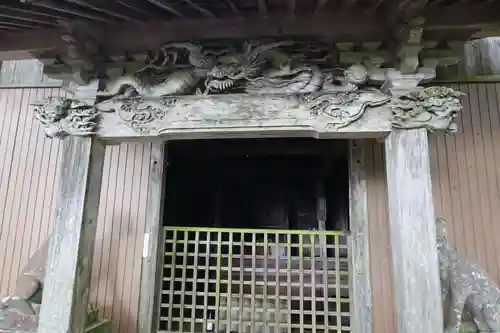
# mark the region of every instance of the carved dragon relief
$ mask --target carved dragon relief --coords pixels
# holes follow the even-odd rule
[[[62,97],[50,97],[41,102],[33,104],[35,117],[44,125],[46,136],[51,138],[58,137],[64,137],[68,135],[81,136],[87,136],[95,133],[97,129],[101,116],[99,111],[92,105],[78,100]]]
[[[321,50],[300,42],[286,40],[266,42],[247,41],[240,46],[185,43],[170,43],[162,46],[156,54],[146,59],[145,66],[132,73],[107,81],[103,90],[97,92],[98,102],[93,105],[69,98],[51,98],[35,105],[35,114],[45,127],[49,137],[62,137],[66,135],[88,135],[98,133],[103,113],[114,113],[121,122],[140,135],[158,135],[168,130],[174,123],[194,121],[199,126],[215,124],[233,126],[239,121],[241,126],[265,126],[263,121],[280,126],[272,117],[283,119],[285,115],[291,119],[282,126],[294,121],[296,125],[309,124],[316,128],[327,128],[332,131],[348,126],[362,117],[367,108],[380,106],[393,100],[393,127],[398,128],[426,127],[430,129],[451,129],[452,119],[462,106],[449,99],[453,96],[444,90],[441,95],[430,95],[433,91],[396,97],[392,97],[374,88],[366,88],[370,82],[370,71],[363,65],[353,65],[346,69],[332,68]],[[206,115],[200,115],[201,109]]]
[[[487,332],[496,333],[500,332],[500,289],[490,276],[480,266],[461,255],[457,251],[450,243],[446,227],[446,221],[439,217],[436,221],[436,236],[438,257],[440,272],[441,291],[443,300],[445,306],[443,310],[446,320],[444,333],[459,333],[462,325],[462,320],[464,312],[468,312],[472,317],[474,323],[480,332]]]
[[[448,133],[453,133],[457,131],[457,126],[455,122],[455,118],[462,109],[462,106],[459,97],[466,95],[461,92],[448,87],[433,86],[411,92],[394,98],[392,107],[393,113],[393,118],[392,123],[393,127],[402,129],[425,128],[431,132],[438,130],[444,130]]]

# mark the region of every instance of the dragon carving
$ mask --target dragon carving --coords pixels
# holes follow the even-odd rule
[[[212,91],[224,91],[236,85],[240,82],[250,81],[257,78],[261,73],[263,65],[268,61],[272,50],[279,47],[293,44],[293,41],[282,41],[266,44],[259,44],[252,42],[246,42],[243,46],[243,52],[223,55],[218,57],[216,65],[208,72],[205,84],[205,95]]]
[[[406,129],[419,128],[425,128],[431,132],[437,129],[445,129],[449,133],[453,133],[457,131],[457,127],[454,120],[462,108],[459,98],[465,94],[448,87],[434,86],[411,92],[394,98],[392,107],[393,111],[393,117],[392,124],[394,128]]]
[[[135,95],[154,97],[158,97],[170,95],[190,93],[199,81],[204,78],[216,62],[216,53],[206,51],[199,45],[192,43],[169,43],[161,47],[154,57],[146,60],[146,65],[134,73],[129,75],[122,76],[115,80],[108,82],[107,89],[97,94],[102,97],[129,97]],[[187,51],[189,64],[181,68],[177,64],[179,50]]]
[[[99,124],[101,115],[99,111],[93,106],[81,101],[63,97],[50,97],[41,102],[33,104],[35,116],[44,126],[46,136],[51,138],[58,137],[62,138],[68,135],[81,136],[87,136],[95,133]]]
[[[172,43],[162,46],[155,56],[147,59],[144,67],[132,74],[120,77],[107,83],[107,89],[97,94],[102,97],[128,97],[137,96],[158,98],[163,96],[195,93],[200,94],[207,94],[215,92],[223,92],[240,87],[247,93],[309,93],[321,90],[330,90],[339,91],[339,84],[333,84],[338,78],[330,72],[325,72],[316,65],[312,64],[304,64],[296,59],[297,55],[290,55],[278,49],[281,47],[293,45],[294,41],[282,41],[266,43],[251,42],[244,42],[241,53],[228,49],[216,51],[204,48],[200,45],[191,43]],[[366,82],[366,68],[359,65],[344,71],[343,78],[348,80],[340,85],[351,90],[355,89],[357,84]],[[180,64],[179,52],[188,53],[187,64]]]
[[[471,314],[474,322],[480,332],[485,332],[500,333],[500,289],[482,268],[459,254],[455,248],[450,244],[446,227],[445,219],[439,218],[436,221],[436,235],[442,297],[446,305],[444,313],[448,320],[445,326],[445,333],[459,333],[462,323],[462,318],[464,310]]]

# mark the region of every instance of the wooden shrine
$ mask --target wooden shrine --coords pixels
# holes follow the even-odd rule
[[[500,1],[388,0],[304,1],[300,0],[150,1],[34,0],[10,1],[0,7],[0,60],[34,57],[45,63],[44,73],[64,81],[70,95],[54,96],[33,105],[34,116],[44,125],[48,138],[64,138],[61,180],[58,209],[50,247],[38,333],[82,333],[89,291],[89,279],[104,156],[104,145],[130,141],[154,141],[151,165],[147,239],[143,267],[146,278],[141,287],[140,331],[155,332],[157,270],[163,184],[164,141],[190,139],[280,137],[313,137],[319,139],[350,139],[352,258],[353,329],[357,333],[371,333],[371,303],[368,244],[366,176],[363,163],[363,138],[378,138],[385,144],[398,333],[442,332],[443,319],[428,149],[428,132],[442,131],[452,133],[458,130],[453,119],[461,112],[460,92],[432,81],[450,81],[476,74],[482,77],[495,72],[495,65],[485,71],[464,69],[464,43],[472,38],[494,36],[499,17]]]

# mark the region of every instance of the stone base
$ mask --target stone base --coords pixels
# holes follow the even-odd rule
[[[14,310],[10,310],[0,309],[0,333],[7,332],[32,332],[36,333],[38,325],[38,315],[26,315]]]

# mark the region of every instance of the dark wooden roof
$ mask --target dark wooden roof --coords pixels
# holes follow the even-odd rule
[[[154,48],[166,41],[220,38],[247,38],[269,36],[315,36],[338,42],[381,42],[401,29],[408,19],[417,15],[426,18],[424,25],[424,39],[437,41],[444,40],[463,40],[469,38],[474,32],[500,23],[500,0],[21,0],[3,0],[0,5],[0,60],[12,59],[24,57],[53,49],[63,48],[62,37],[65,23],[78,21],[90,23],[89,27],[100,29],[99,39],[105,43],[112,54],[135,53]]]

